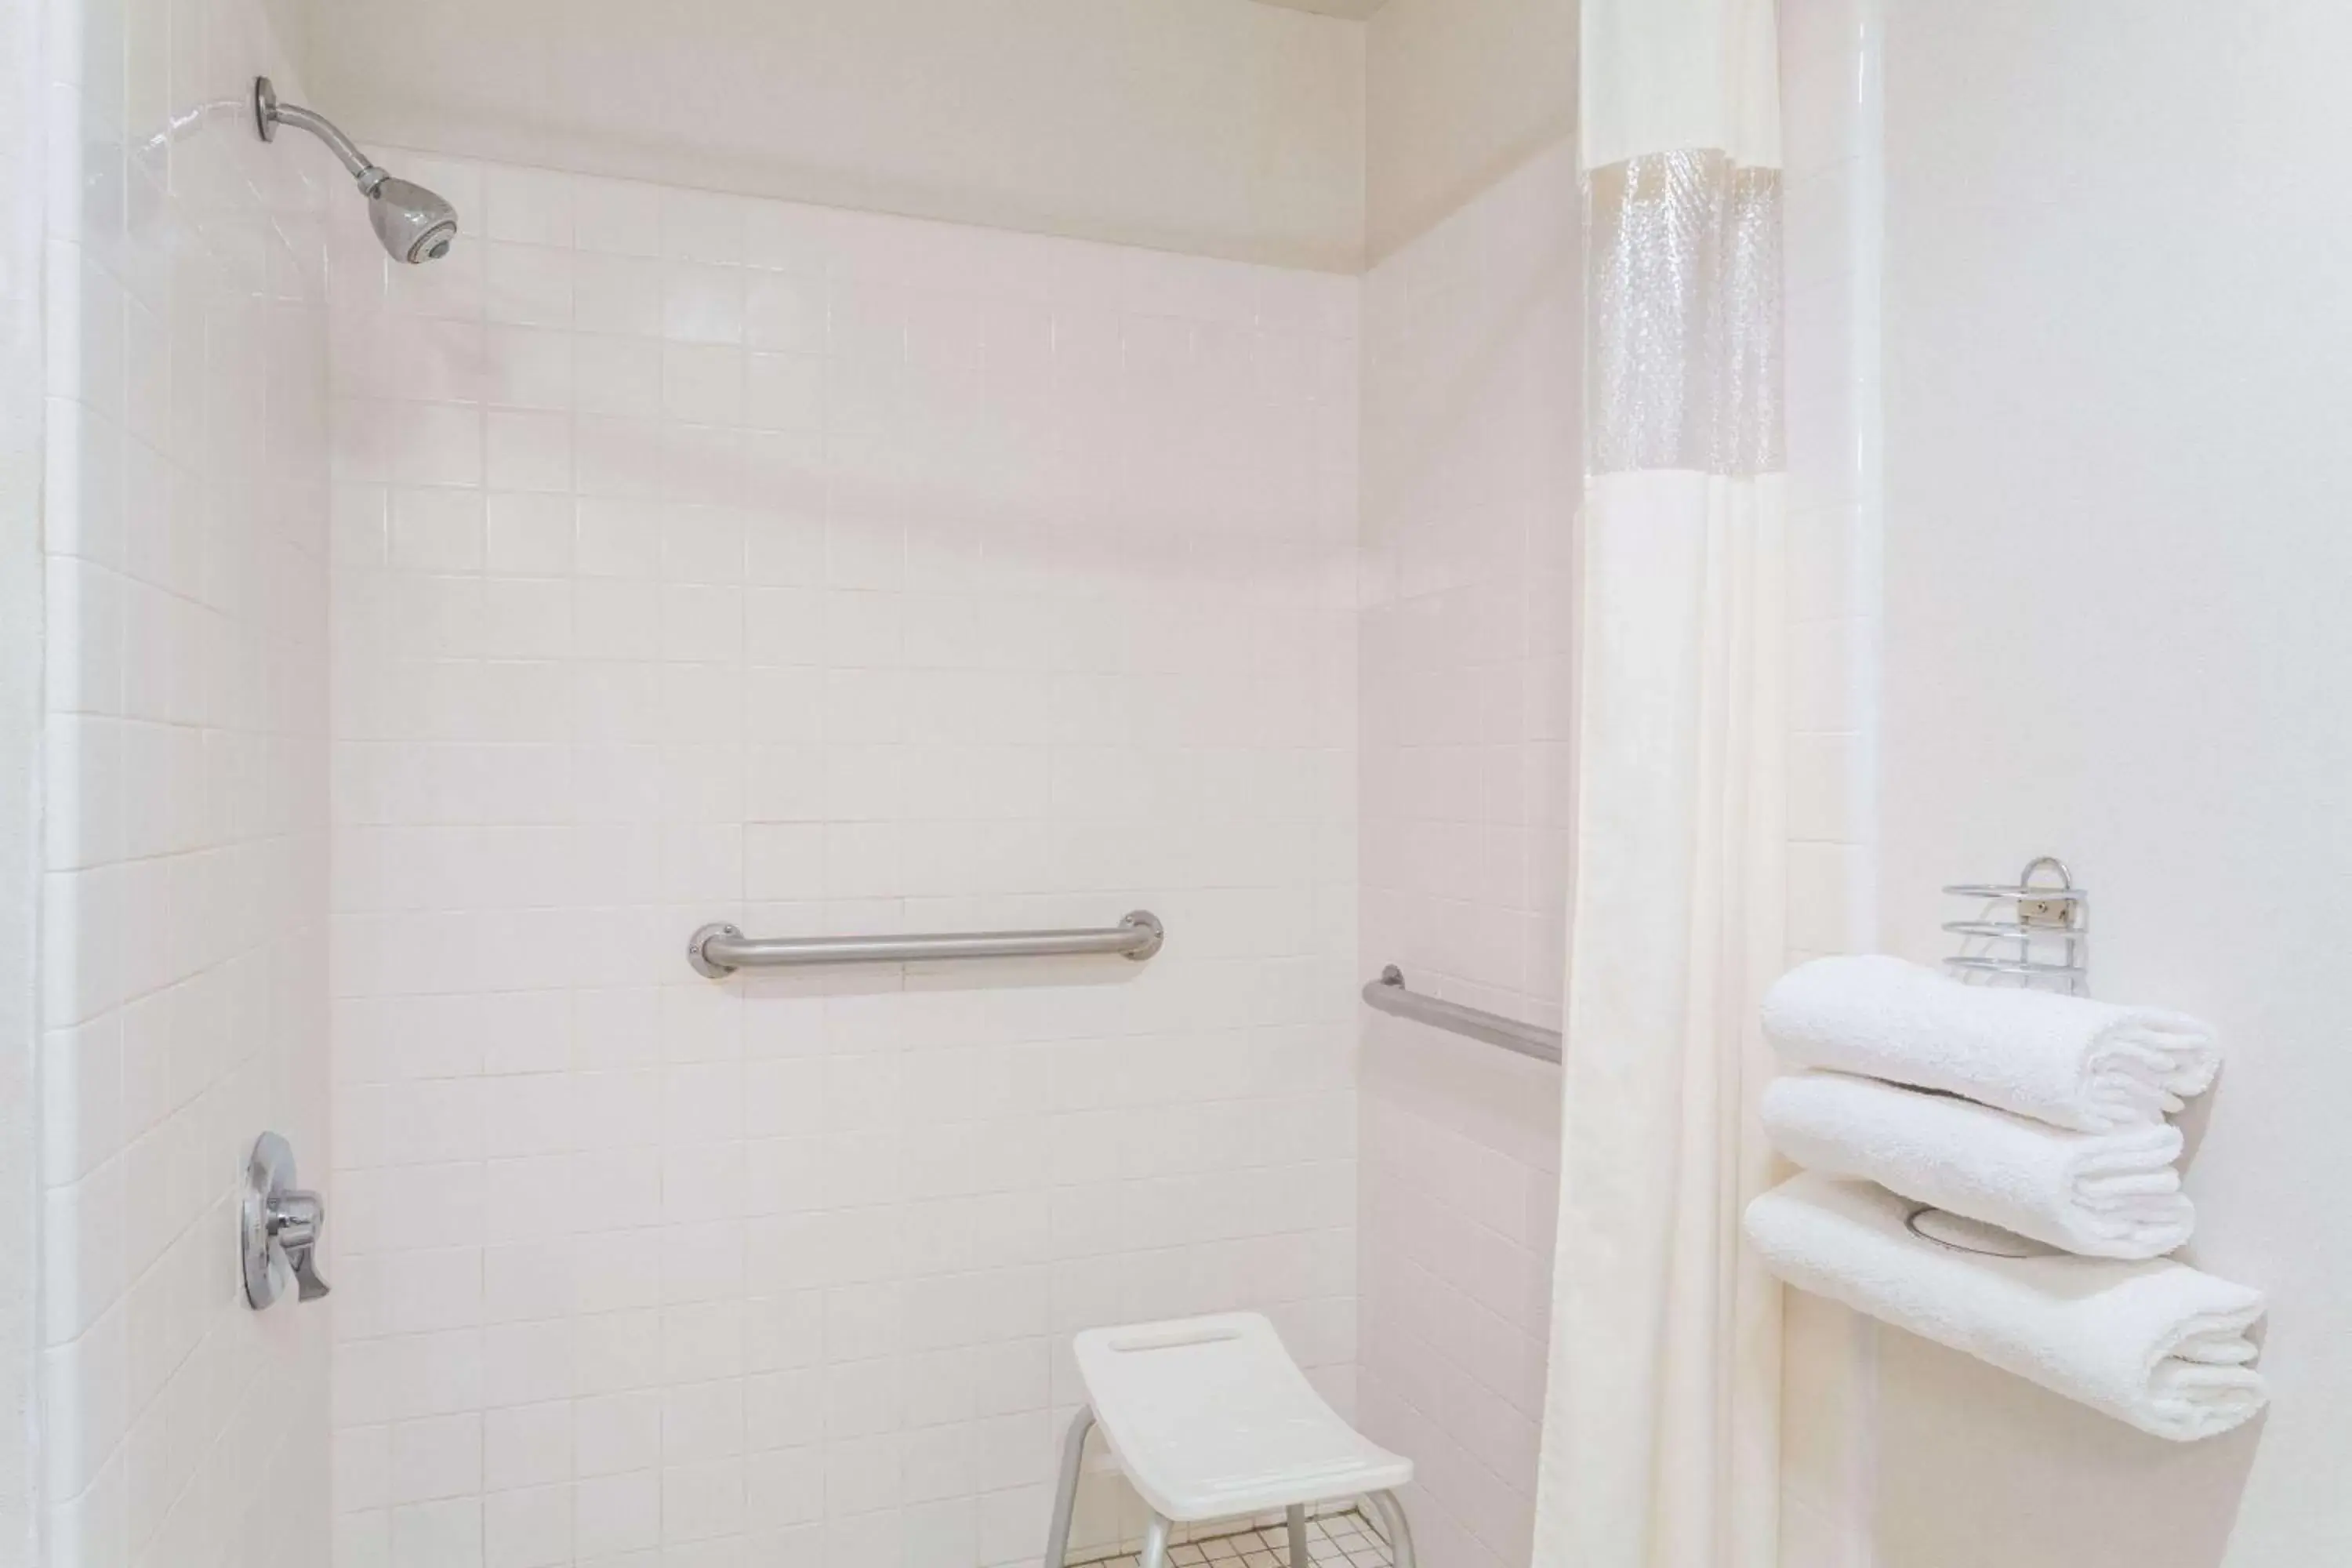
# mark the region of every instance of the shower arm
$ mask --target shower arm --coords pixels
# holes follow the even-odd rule
[[[322,115],[307,108],[280,102],[268,77],[256,79],[254,102],[257,128],[263,142],[273,142],[278,124],[288,124],[307,131],[326,143],[348,170],[364,194],[373,195],[374,186],[389,176],[371,161],[346,134]]]

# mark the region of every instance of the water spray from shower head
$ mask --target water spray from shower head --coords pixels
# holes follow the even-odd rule
[[[459,230],[455,211],[448,202],[427,188],[392,175],[367,158],[347,136],[324,117],[308,109],[280,102],[268,78],[257,77],[253,87],[256,127],[263,142],[274,142],[278,125],[291,124],[320,137],[336,153],[370,203],[369,217],[379,240],[395,259],[416,265],[444,257]]]

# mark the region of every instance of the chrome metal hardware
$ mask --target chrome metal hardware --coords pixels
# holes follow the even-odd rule
[[[264,1132],[256,1142],[250,1157],[240,1219],[243,1274],[248,1303],[257,1310],[272,1305],[284,1289],[279,1263],[297,1284],[299,1301],[310,1301],[328,1294],[331,1289],[317,1272],[317,1250],[324,1222],[323,1204],[316,1193],[296,1188],[296,1163],[289,1143],[276,1132]]]
[[[2075,995],[2087,994],[2087,891],[2075,886],[2067,865],[2055,857],[2042,856],[2029,863],[2015,884],[1954,884],[1942,889],[1948,896],[1983,901],[1977,917],[1944,921],[1943,931],[1965,939],[1962,952],[1946,959],[1946,967],[1961,979],[2003,978],[2028,986],[2055,989]]]
[[[1361,998],[1375,1009],[1475,1038],[1536,1059],[1555,1063],[1562,1061],[1562,1033],[1519,1022],[1505,1016],[1415,993],[1407,988],[1402,972],[1392,963],[1385,967],[1378,979],[1363,985]]]
[[[1904,1222],[1910,1233],[1946,1250],[1984,1257],[2022,1258],[2051,1255],[2053,1249],[1995,1226],[1923,1204],[1910,1206]]]
[[[1150,910],[1136,910],[1112,928],[835,937],[747,939],[734,924],[714,923],[700,927],[690,935],[687,956],[698,973],[721,979],[742,968],[777,968],[824,964],[1086,954],[1122,955],[1137,962],[1152,957],[1164,943],[1164,927]]]

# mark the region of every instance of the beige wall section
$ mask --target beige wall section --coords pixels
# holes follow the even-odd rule
[[[365,141],[584,172],[1330,270],[1356,271],[1362,260],[1363,23],[1235,0],[311,0],[311,79],[318,105]]]
[[[2352,1563],[2351,1232],[2335,1198],[2352,1180],[2352,1068],[2340,1000],[2352,920],[2345,779],[2352,773],[2352,632],[2342,611],[2352,564],[2341,468],[2342,368],[2352,356],[2352,206],[2344,200],[2340,150],[2352,132],[2352,13],[2335,0],[2052,5],[2034,0],[1937,0],[1888,6],[1886,742],[1883,904],[1900,952],[1937,956],[1937,883],[2006,876],[2035,851],[2063,853],[2093,892],[2095,993],[2189,1008],[2214,1019],[2231,1050],[2188,1175],[2200,1215],[2194,1261],[2273,1295],[2265,1356],[2276,1401],[2261,1426],[2187,1448],[2168,1445],[1898,1332],[1882,1336],[1881,1568],[2279,1568]]]
[[[1365,149],[1366,236],[1370,260],[1385,258],[1543,151],[1574,135],[1579,13],[1574,0],[1388,0],[1366,24]]]

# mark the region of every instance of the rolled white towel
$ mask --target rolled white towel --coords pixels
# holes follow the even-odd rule
[[[2185,1442],[2225,1432],[2255,1415],[2269,1398],[2247,1331],[2265,1311],[2262,1293],[2168,1260],[2124,1262],[2048,1255],[2023,1258],[1982,1257],[1953,1251],[1910,1234],[1904,1223],[1912,1203],[1870,1184],[1807,1173],[1751,1202],[1743,1228],[1769,1268],[1786,1282],[1980,1359],[2160,1437]]]
[[[2221,1061],[2211,1029],[2187,1015],[2015,988],[1969,985],[1906,961],[1883,955],[1814,960],[1785,974],[1766,993],[1761,1019],[1777,1050],[1793,1065],[1832,1069],[1958,1095],[2050,1124],[2088,1132],[2157,1122],[2210,1085]]]
[[[2172,1251],[2190,1239],[2195,1216],[2174,1166],[2183,1145],[2179,1131],[2165,1121],[2095,1133],[2056,1129],[1964,1100],[1839,1073],[1807,1072],[1776,1079],[1762,1097],[1762,1120],[1776,1149],[1808,1170],[1872,1180],[1906,1196],[2082,1255],[2144,1259]]]

